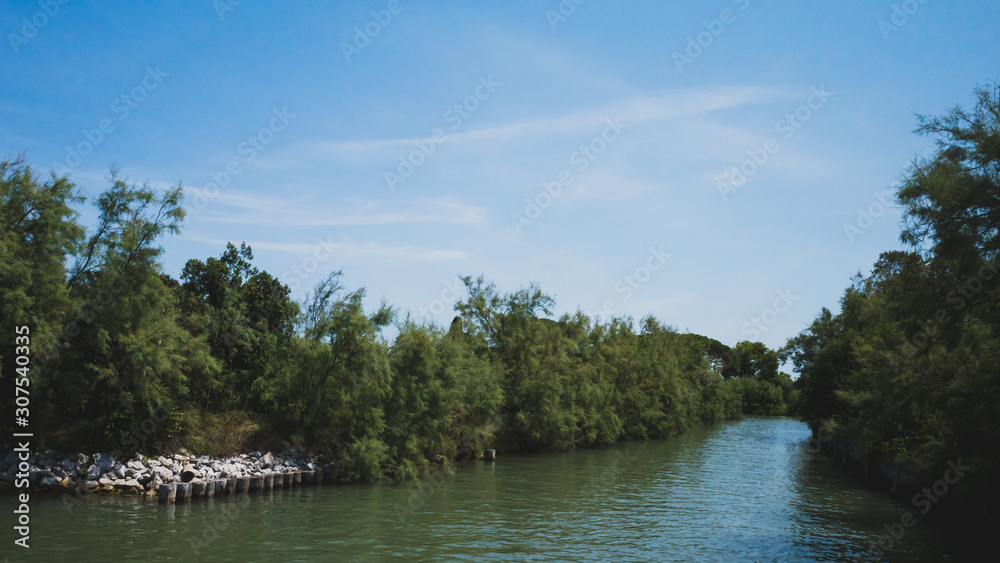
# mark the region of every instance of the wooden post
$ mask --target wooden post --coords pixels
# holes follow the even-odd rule
[[[269,492],[273,490],[273,474],[267,474],[263,476],[263,489],[265,492]]]
[[[226,487],[227,479],[218,479],[213,482],[215,489],[215,494],[220,496],[226,494]]]
[[[236,489],[236,495],[248,493],[250,482],[250,477],[241,477],[237,478]]]
[[[194,481],[190,483],[191,489],[192,498],[196,499],[200,499],[205,498],[206,494],[206,483],[202,481]]]
[[[237,479],[231,477],[226,480],[226,484],[225,489],[227,494],[232,495],[236,493],[237,489]]]
[[[286,488],[290,488],[292,485],[292,474],[287,472],[282,474],[283,476],[283,486]]]
[[[283,482],[284,478],[282,473],[273,474],[273,487],[275,490],[279,490],[283,488]]]
[[[206,481],[205,494],[206,498],[214,498],[216,489],[216,481],[212,480],[207,482]]]
[[[254,492],[263,491],[263,475],[253,475],[250,479],[249,491]]]
[[[175,502],[176,494],[176,489],[173,483],[163,483],[159,485],[158,492],[158,499],[160,504],[172,503]]]
[[[484,453],[484,460],[489,461],[494,461],[496,458],[496,451],[494,450],[485,450]]]
[[[176,502],[186,502],[191,500],[191,483],[176,483]]]
[[[295,487],[301,486],[302,482],[301,478],[302,476],[300,471],[292,472],[292,486]]]

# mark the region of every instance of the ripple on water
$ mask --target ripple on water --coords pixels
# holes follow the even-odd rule
[[[216,561],[370,561],[395,560],[514,561],[844,561],[857,554],[907,507],[845,479],[834,463],[808,453],[805,444],[810,432],[803,424],[790,419],[755,417],[695,430],[669,441],[618,444],[613,448],[528,456],[503,456],[495,463],[458,463],[456,473],[423,490],[407,485],[323,486],[250,497],[250,502],[235,512],[231,499],[167,507],[133,498],[91,497],[68,511],[58,500],[38,499],[32,503],[32,548],[24,560],[102,561],[107,559],[185,561],[195,558]],[[920,525],[887,555],[889,561],[952,560],[934,533]],[[206,541],[196,552],[192,540]]]

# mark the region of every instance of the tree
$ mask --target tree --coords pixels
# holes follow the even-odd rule
[[[280,414],[287,429],[316,448],[333,454],[349,479],[377,479],[384,475],[390,456],[389,448],[382,439],[385,428],[384,406],[392,385],[387,356],[388,346],[379,338],[381,330],[392,322],[395,312],[385,303],[370,316],[363,311],[364,288],[346,294],[339,280],[342,272],[336,271],[319,283],[304,304],[304,313],[299,320],[302,337],[294,339],[289,369],[272,393],[274,403],[282,408]]]
[[[759,342],[741,341],[732,349],[735,359],[734,363],[736,377],[751,378],[773,384],[778,383],[779,356],[777,352],[769,349],[763,344]]]
[[[174,294],[165,283],[157,260],[163,249],[154,244],[161,235],[178,232],[183,215],[180,186],[158,195],[150,188],[129,183],[112,168],[109,188],[97,198],[98,224],[77,253],[64,285],[78,307],[66,320],[72,329],[69,338],[58,346],[35,390],[48,408],[39,412],[39,422],[50,426],[49,434],[64,442],[99,446],[118,439],[118,433],[148,416],[172,412],[186,393],[188,379],[217,369],[203,340],[192,336],[182,325]]]
[[[256,410],[266,410],[260,399],[267,395],[267,389],[287,363],[287,354],[294,332],[294,323],[299,308],[290,298],[290,289],[268,273],[252,266],[253,250],[243,242],[238,249],[228,242],[226,249],[220,258],[209,258],[204,262],[194,259],[185,263],[182,275],[186,314],[204,319],[203,325],[214,356],[222,361],[223,368],[219,378],[207,381],[196,391],[206,406],[216,397],[220,408],[245,408],[251,405]]]
[[[550,314],[554,301],[535,284],[511,294],[500,294],[494,284],[486,282],[482,275],[476,279],[466,276],[462,280],[468,292],[466,300],[455,305],[470,333],[485,341],[491,358],[501,366],[504,374],[503,381],[504,407],[501,414],[509,421],[505,426],[505,437],[514,447],[535,448],[554,439],[549,433],[552,424],[542,424],[534,419],[554,414],[550,401],[557,397],[560,389],[557,375],[549,370],[543,370],[542,355],[546,337],[546,327],[539,322],[538,313]]]
[[[815,428],[821,425],[858,455],[901,464],[920,481],[935,476],[949,460],[960,459],[981,469],[949,490],[949,503],[965,499],[968,514],[980,514],[979,508],[992,506],[1000,496],[994,477],[1000,466],[1000,432],[989,421],[996,419],[1000,402],[1000,336],[1000,295],[997,288],[1000,252],[1000,88],[976,88],[977,107],[969,112],[958,107],[942,118],[919,117],[918,134],[935,136],[937,151],[931,158],[915,161],[896,194],[906,213],[901,239],[913,247],[914,252],[883,252],[867,278],[859,274],[841,298],[841,311],[835,315],[825,309],[807,330],[789,341],[782,354],[793,361],[800,376],[795,385],[798,392],[796,411]]]
[[[83,200],[75,192],[74,186],[67,178],[52,176],[48,181],[42,182],[22,157],[0,162],[0,320],[0,334],[9,335],[0,345],[0,383],[11,386],[16,367],[13,361],[15,326],[28,326],[33,368],[29,376],[33,381],[41,377],[47,355],[52,353],[58,342],[66,339],[65,326],[74,306],[65,282],[66,276],[65,263],[67,256],[73,254],[83,238],[84,230],[76,223],[76,214],[69,205]],[[14,393],[4,393],[4,412],[13,412]],[[2,427],[12,424],[12,420],[5,420]]]
[[[906,227],[901,236],[903,241],[918,246],[926,244],[937,258],[956,258],[967,269],[982,260],[994,260],[1000,252],[1000,84],[975,89],[977,105],[970,111],[957,107],[944,117],[919,116],[918,134],[936,136],[937,151],[931,158],[915,161],[898,193],[898,199],[906,210]]]

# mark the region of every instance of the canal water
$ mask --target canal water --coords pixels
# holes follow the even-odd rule
[[[453,472],[434,471],[420,485],[324,485],[235,498],[208,499],[175,506],[158,505],[154,499],[100,496],[32,499],[30,550],[12,547],[11,527],[5,525],[3,553],[11,561],[351,561],[790,561],[853,561],[909,510],[919,521],[885,551],[884,561],[957,561],[935,530],[927,528],[919,511],[844,476],[836,464],[808,449],[809,430],[804,424],[788,418],[754,417],[691,431],[670,441],[620,444],[611,448],[551,454],[498,457],[496,462],[456,463]],[[12,497],[1,498],[5,522],[12,522]]]

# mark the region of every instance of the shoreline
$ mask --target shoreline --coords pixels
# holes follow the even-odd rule
[[[322,462],[321,457],[299,452],[293,449],[285,449],[278,453],[260,451],[217,458],[179,453],[166,456],[146,457],[136,452],[126,460],[120,460],[108,453],[81,454],[65,454],[52,450],[31,453],[27,462],[29,487],[25,489],[15,487],[14,483],[22,462],[14,451],[7,450],[0,459],[0,495],[22,492],[37,493],[94,493],[156,496],[160,485],[283,474],[318,472],[333,476],[325,480],[335,480],[334,464]]]

